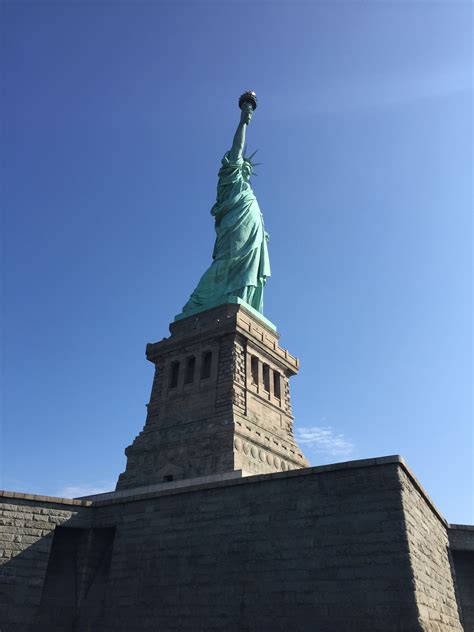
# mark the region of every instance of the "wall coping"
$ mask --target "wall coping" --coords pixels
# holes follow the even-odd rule
[[[104,492],[80,497],[81,500],[88,500],[97,503],[97,501],[114,500],[127,497],[165,491],[174,491],[181,488],[200,487],[205,484],[216,483],[225,480],[233,479],[252,475],[252,473],[244,470],[235,470],[235,471],[186,479],[180,479],[167,482],[163,482],[135,487],[125,488],[109,492]]]
[[[92,506],[92,502],[88,500],[78,499],[70,499],[59,497],[18,492],[4,490],[0,490],[0,498],[8,498],[20,500],[24,500],[65,505],[80,506],[87,507]]]
[[[404,470],[427,504],[446,529],[450,528],[449,524],[426,492],[401,455],[391,455],[389,456],[356,460],[293,470],[275,473],[254,475],[213,482],[194,484],[172,489],[163,489],[152,491],[139,491],[140,488],[130,489],[130,495],[114,498],[109,498],[102,500],[94,500],[92,504],[96,507],[130,502],[134,502],[156,497],[195,492],[206,489],[212,489],[237,485],[257,484],[263,482],[317,474],[323,474],[329,472],[379,466],[391,464],[396,464]]]
[[[81,507],[101,507],[145,500],[157,497],[196,492],[202,490],[243,485],[256,484],[273,480],[283,480],[288,478],[326,473],[331,472],[395,464],[399,466],[404,470],[427,504],[446,529],[470,531],[474,531],[474,525],[467,525],[449,524],[426,492],[401,455],[388,455],[390,456],[356,460],[268,474],[250,475],[241,472],[239,477],[230,477],[224,480],[218,480],[203,482],[199,482],[195,479],[191,479],[191,484],[186,485],[184,479],[182,485],[150,490],[150,486],[146,487],[120,491],[116,497],[114,492],[106,492],[103,499],[97,498],[86,499],[86,498],[69,499],[58,497],[0,490],[0,498],[6,498]]]
[[[449,524],[449,528],[450,530],[454,530],[474,532],[474,525],[456,524]]]

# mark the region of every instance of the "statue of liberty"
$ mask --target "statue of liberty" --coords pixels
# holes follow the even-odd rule
[[[250,181],[254,166],[252,159],[255,153],[249,157],[243,156],[247,129],[257,104],[255,92],[247,92],[240,97],[241,117],[233,141],[231,149],[224,155],[218,175],[217,198],[211,212],[215,219],[216,239],[213,252],[213,262],[201,278],[196,288],[179,316],[181,318],[227,302],[244,302],[263,314],[263,290],[270,271],[267,243],[269,237],[264,228],[263,217],[251,186]]]

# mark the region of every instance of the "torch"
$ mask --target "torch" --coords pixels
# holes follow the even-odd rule
[[[247,91],[240,96],[239,101],[239,106],[241,110],[243,106],[246,103],[250,103],[251,107],[252,105],[252,110],[255,110],[257,107],[257,96],[255,92],[253,91]]]

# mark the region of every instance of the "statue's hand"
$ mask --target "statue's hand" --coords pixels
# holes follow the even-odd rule
[[[243,123],[247,125],[249,124],[253,114],[253,109],[251,104],[247,102],[243,104],[241,112],[241,123]]]

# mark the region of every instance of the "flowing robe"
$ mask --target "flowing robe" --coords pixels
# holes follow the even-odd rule
[[[213,262],[201,278],[196,288],[183,309],[183,314],[191,314],[225,302],[229,302],[234,298],[240,298],[262,313],[263,307],[263,288],[267,278],[271,275],[267,244],[268,235],[265,231],[262,214],[250,184],[242,175],[243,158],[231,162],[228,151],[224,156],[218,176],[217,199],[210,212],[215,218],[216,239],[213,254]]]

